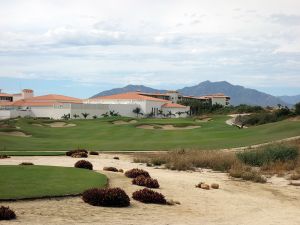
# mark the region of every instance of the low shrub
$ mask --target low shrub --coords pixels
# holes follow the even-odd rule
[[[31,162],[23,162],[18,165],[26,165],[24,166],[29,165],[35,165]]]
[[[123,173],[125,171],[123,169],[119,169],[118,172]]]
[[[291,180],[299,180],[300,178],[300,174],[298,173],[293,173],[290,177]]]
[[[126,207],[130,205],[130,200],[128,196],[125,192],[125,191],[119,188],[107,188],[103,189],[93,188],[88,190],[87,190],[83,193],[82,197],[83,201],[91,205],[96,206],[117,207]]]
[[[77,153],[73,153],[71,156],[71,157],[76,158],[87,158],[88,156],[88,154],[84,152],[79,152]]]
[[[10,158],[10,156],[3,154],[1,156],[0,154],[0,159],[3,159]]]
[[[83,160],[79,160],[81,161],[76,162],[74,166],[77,168],[79,168],[93,170],[93,166],[92,163],[88,162],[90,161]]]
[[[137,177],[132,180],[132,184],[140,186],[144,186],[148,188],[159,188],[159,184],[157,180],[155,179],[153,179],[149,177],[141,176],[139,176]]]
[[[247,151],[237,153],[237,157],[244,163],[253,166],[260,166],[274,162],[280,161],[282,162],[292,160],[296,160],[299,154],[299,152],[298,148],[294,146],[276,145],[270,145],[257,150],[245,150]]]
[[[90,151],[89,154],[92,155],[99,155],[99,152],[94,151]]]
[[[117,160],[121,159],[120,158],[116,156],[114,157],[112,158],[116,160]]]
[[[118,172],[118,169],[114,167],[104,167],[103,170],[105,171]]]
[[[149,173],[146,171],[141,169],[135,168],[130,170],[129,170],[125,172],[125,176],[129,178],[135,178],[142,175],[142,176],[146,177],[150,177]]]
[[[138,201],[145,203],[163,204],[166,204],[167,202],[164,196],[160,193],[154,191],[147,188],[144,188],[144,189],[136,191],[132,194],[132,198]]]
[[[88,151],[84,149],[78,149],[76,150],[67,151],[66,153],[66,156],[71,156],[76,153],[81,153],[82,152],[88,154]]]
[[[240,164],[235,164],[229,171],[229,175],[232,177],[236,178],[240,178],[244,180],[251,181],[258,183],[264,183],[267,181],[265,177],[261,175],[258,171],[254,171],[251,167]]]
[[[0,209],[0,220],[9,220],[16,219],[16,215],[15,212],[8,207],[1,206]]]

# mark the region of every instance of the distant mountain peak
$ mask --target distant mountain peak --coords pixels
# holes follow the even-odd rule
[[[230,103],[233,105],[246,104],[252,105],[269,106],[276,106],[277,104],[286,105],[290,105],[286,103],[286,102],[279,98],[262,92],[260,92],[254,89],[246,88],[242,86],[238,85],[234,85],[226,81],[212,82],[208,80],[203,82],[202,82],[195,86],[187,87],[177,90],[179,92],[185,95],[194,96],[200,96],[217,93],[223,93],[231,97]],[[106,91],[101,92],[93,96],[93,97],[110,95],[128,92],[137,91],[152,93],[164,93],[168,90],[160,90],[149,87],[142,85],[134,85],[130,84],[122,88],[117,88]]]

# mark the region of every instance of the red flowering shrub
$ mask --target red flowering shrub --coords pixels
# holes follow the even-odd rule
[[[9,220],[16,219],[16,215],[15,212],[7,207],[1,206],[0,209],[0,220]]]
[[[103,189],[93,188],[88,190],[87,190],[83,193],[82,197],[83,201],[91,205],[96,206],[117,207],[125,207],[130,205],[130,199],[126,193],[125,192],[125,191],[119,188],[107,188]]]
[[[77,168],[81,168],[86,169],[93,170],[93,166],[92,163],[88,162],[90,161],[83,160],[79,160],[81,161],[77,161],[74,166]]]
[[[135,168],[130,170],[129,170],[125,172],[125,176],[129,178],[135,178],[142,175],[142,176],[146,177],[150,177],[149,173],[146,171],[141,169]]]
[[[136,191],[132,194],[133,199],[134,199],[141,202],[146,203],[162,204],[166,204],[167,202],[164,196],[160,193],[154,191],[147,188],[144,188],[144,189]]]
[[[90,153],[88,154],[93,155],[99,155],[99,152],[94,151],[90,151]]]
[[[66,152],[66,156],[72,156],[74,154],[79,153],[83,153],[88,154],[88,151],[84,149],[76,149],[78,150],[73,150]]]
[[[144,186],[150,188],[159,188],[159,184],[157,180],[155,179],[153,179],[149,177],[141,176],[139,176],[137,177],[132,180],[132,184],[134,184],[140,186]]]
[[[118,172],[118,169],[114,167],[104,167],[103,170],[105,171]]]

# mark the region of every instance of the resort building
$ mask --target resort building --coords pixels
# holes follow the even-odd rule
[[[230,97],[223,94],[217,94],[198,97],[190,96],[184,96],[176,91],[170,91],[164,94],[158,93],[153,93],[131,92],[107,96],[103,96],[87,99],[80,99],[62,95],[58,95],[52,94],[35,97],[33,90],[25,89],[19,94],[9,94],[0,92],[0,119],[20,117],[34,117],[58,119],[69,117],[70,118],[86,118],[101,117],[105,115],[115,114],[123,116],[132,117],[138,116],[143,117],[185,117],[189,115],[190,107],[180,104],[181,101],[190,100],[213,104],[219,104],[225,106],[229,104]]]

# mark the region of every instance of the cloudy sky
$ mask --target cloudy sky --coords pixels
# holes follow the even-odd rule
[[[194,85],[206,80],[217,81],[222,80],[267,92],[275,95],[290,94],[300,94],[300,0],[294,0],[146,0],[111,0],[107,1],[97,0],[0,0],[0,87],[6,92],[18,92],[20,88],[33,88],[37,94],[56,93],[82,97],[88,97],[100,91],[129,84],[142,84],[157,88],[174,89]]]

